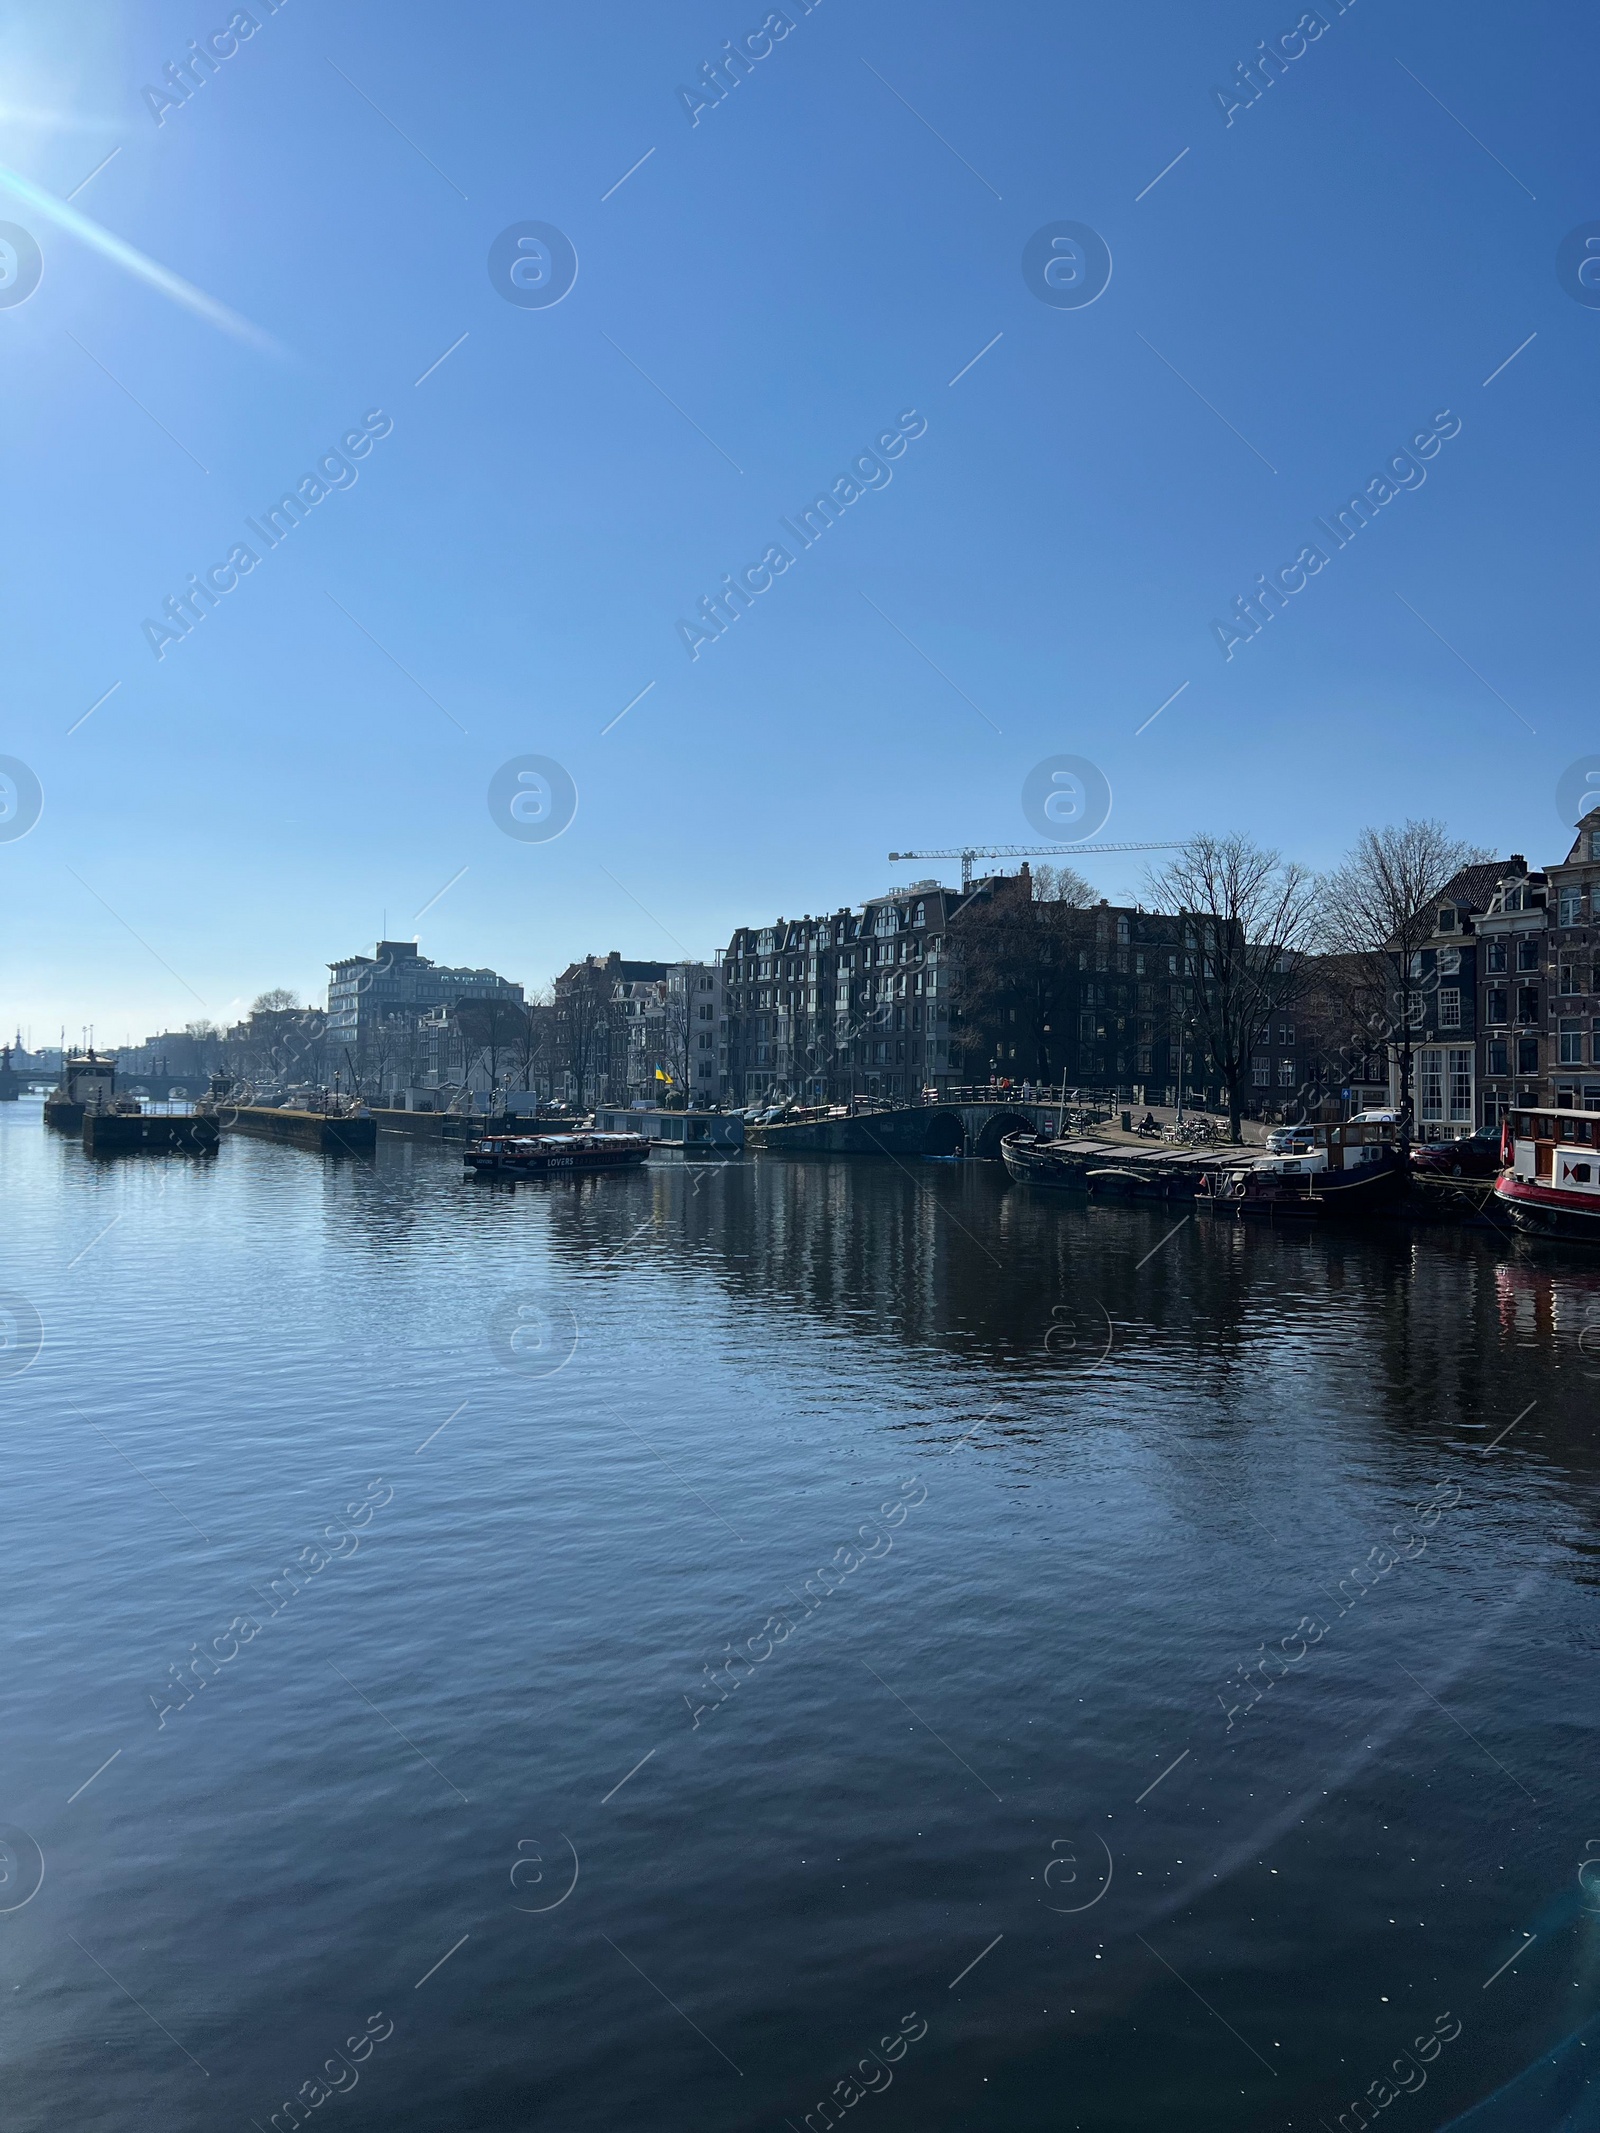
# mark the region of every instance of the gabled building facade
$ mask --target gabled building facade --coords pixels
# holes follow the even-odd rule
[[[1498,1124],[1510,1108],[1538,1103],[1543,1089],[1548,992],[1546,982],[1548,881],[1543,873],[1530,871],[1522,855],[1513,855],[1490,897],[1488,907],[1476,920],[1478,1008],[1479,1124]]]
[[[1413,1053],[1413,1102],[1416,1134],[1424,1140],[1472,1132],[1479,1119],[1479,924],[1504,881],[1527,869],[1520,854],[1507,859],[1470,864],[1452,877],[1429,907],[1431,923],[1422,946],[1412,952],[1405,976],[1403,1006],[1398,996],[1394,1004],[1406,1017]],[[1392,1096],[1398,1102],[1400,1076],[1398,1065],[1393,1066]]]
[[[1547,1096],[1558,1105],[1600,1111],[1600,927],[1600,807],[1583,815],[1565,861],[1547,869],[1545,985],[1547,989],[1545,1084]]]

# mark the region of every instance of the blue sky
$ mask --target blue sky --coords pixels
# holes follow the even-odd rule
[[[1086,756],[1113,788],[1107,839],[1243,828],[1316,866],[1334,862],[1363,824],[1434,812],[1473,840],[1547,859],[1566,848],[1553,790],[1564,766],[1591,750],[1597,311],[1561,288],[1556,249],[1600,208],[1589,107],[1600,36],[1587,10],[1329,1],[1309,43],[1296,5],[966,6],[820,0],[695,124],[677,91],[769,14],[757,0],[579,7],[251,4],[258,29],[158,124],[142,91],[235,12],[205,3],[15,12],[0,35],[0,164],[51,195],[79,214],[212,301],[210,316],[9,192],[0,209],[41,247],[39,288],[0,312],[6,673],[0,744],[43,784],[38,826],[0,848],[0,1023],[118,1040],[205,1014],[225,1020],[274,983],[317,997],[327,961],[389,932],[536,984],[584,951],[709,955],[738,924],[853,902],[923,868],[890,868],[889,849],[1035,840],[1020,791],[1042,757]],[[1211,627],[1445,410],[1461,428],[1230,660]],[[376,410],[393,428],[159,660],[142,627]],[[485,797],[497,769],[524,754],[562,764],[579,794],[571,828],[546,843],[501,834]],[[1111,250],[1110,285],[1079,309],[1039,302],[1021,272],[1029,237],[1054,221],[1088,224]],[[503,301],[487,269],[499,233],[530,220],[565,232],[579,259],[570,293],[543,309]],[[927,426],[807,550],[779,526],[913,411]],[[678,623],[785,540],[795,561],[692,659]],[[1230,125],[1212,92],[1283,37],[1304,49]],[[1143,858],[1085,864],[1104,894],[1133,893]]]

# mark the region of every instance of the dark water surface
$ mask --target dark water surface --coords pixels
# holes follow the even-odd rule
[[[5,1716],[0,1742],[0,2043],[7,2128],[447,2127],[874,2128],[1315,2128],[1364,2098],[1385,2129],[1428,2133],[1558,2053],[1482,2123],[1583,2126],[1600,1945],[1600,1767],[1595,1756],[1600,1269],[1461,1234],[1382,1240],[1077,1207],[1009,1186],[997,1168],[781,1163],[668,1169],[503,1194],[464,1185],[450,1156],[385,1140],[373,1165],[231,1140],[212,1163],[146,1158],[93,1166],[25,1104],[0,1108],[0,1288],[38,1309],[45,1343],[32,1367],[3,1376]]]

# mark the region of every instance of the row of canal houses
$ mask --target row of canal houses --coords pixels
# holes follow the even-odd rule
[[[1440,893],[1430,936],[1412,958],[1408,1004],[1417,1043],[1414,1099],[1419,1126],[1458,1130],[1497,1123],[1508,1110],[1549,1103],[1600,1111],[1600,813],[1600,807],[1583,816],[1564,860],[1537,871],[1521,856],[1466,868]]]
[[[1107,902],[1074,913],[1063,932],[1044,1033],[1036,1029],[1037,989],[1024,981],[1011,1005],[991,991],[978,1012],[972,982],[973,925],[1033,901],[1035,887],[1025,864],[1018,874],[991,876],[960,892],[925,880],[828,914],[738,929],[720,955],[722,1100],[742,1104],[779,1092],[811,1101],[840,1101],[862,1094],[893,1102],[995,1079],[1148,1092],[1150,1102],[1170,1101],[1179,1083],[1200,1092],[1208,1086],[1205,1065],[1184,1022],[1183,925],[1173,917]],[[1271,1087],[1292,1089],[1301,1077],[1296,1028],[1285,1021],[1266,1034],[1277,1042],[1268,1073]],[[1048,952],[1052,934],[1042,928],[1039,943]]]
[[[744,1104],[775,1092],[830,1102],[861,1093],[897,1101],[1002,1075],[1027,1077],[1029,1052],[1006,1042],[1005,1009],[988,1013],[981,1031],[962,1013],[962,920],[980,903],[1033,894],[1026,870],[955,891],[928,880],[826,915],[737,929],[718,959],[718,1098]],[[1440,891],[1403,982],[1397,966],[1392,1019],[1409,1019],[1416,1119],[1423,1132],[1462,1132],[1497,1123],[1509,1108],[1552,1102],[1600,1111],[1600,807],[1583,818],[1564,860],[1535,871],[1521,854],[1466,867]],[[1217,1087],[1186,1026],[1183,922],[1167,915],[1103,903],[1080,915],[1083,943],[1062,994],[1051,1044],[1051,1075],[1077,1088],[1119,1088],[1138,1102],[1171,1102],[1179,1088],[1214,1097]],[[1312,1090],[1351,1110],[1395,1100],[1399,1074],[1392,1047],[1353,1057],[1337,1017],[1320,1010],[1314,981],[1296,1009],[1273,1019],[1252,1058],[1251,1108],[1267,1114],[1291,1110]]]

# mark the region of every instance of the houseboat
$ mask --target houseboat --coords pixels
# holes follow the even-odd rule
[[[1086,1190],[1086,1172],[1089,1161],[1105,1159],[1106,1145],[1088,1140],[1069,1141],[1031,1132],[1017,1132],[1002,1136],[1001,1157],[1009,1176],[1017,1182],[1052,1185],[1081,1191]]]
[[[644,1136],[659,1155],[677,1153],[695,1157],[732,1158],[743,1156],[745,1145],[745,1119],[740,1113],[676,1110],[637,1106],[595,1109],[593,1127],[602,1132]]]
[[[490,1133],[468,1144],[463,1154],[468,1174],[504,1182],[588,1172],[631,1168],[648,1160],[651,1143],[636,1133],[585,1132],[528,1134]]]
[[[1384,1204],[1402,1189],[1408,1177],[1394,1142],[1395,1126],[1392,1118],[1368,1116],[1337,1123],[1317,1123],[1312,1126],[1313,1146],[1298,1152],[1271,1153],[1240,1169],[1208,1179],[1196,1199],[1216,1213],[1238,1215],[1325,1214],[1364,1211]]]
[[[113,1057],[96,1054],[92,1047],[86,1053],[66,1055],[58,1087],[46,1098],[42,1116],[46,1126],[63,1133],[80,1134],[87,1111],[109,1111],[114,1107],[117,1060]],[[137,1111],[137,1103],[128,1107]]]
[[[1509,1112],[1502,1131],[1502,1152],[1508,1162],[1494,1186],[1496,1203],[1518,1230],[1530,1235],[1600,1244],[1600,1115],[1563,1107],[1532,1109],[1518,1107]]]

